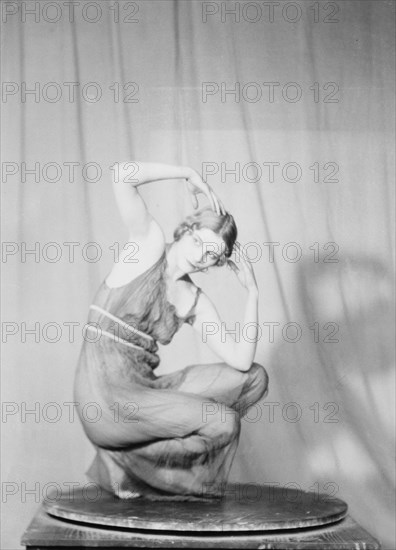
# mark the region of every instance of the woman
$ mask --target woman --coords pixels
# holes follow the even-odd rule
[[[193,283],[189,274],[228,263],[247,292],[244,322],[258,325],[258,291],[252,267],[242,256],[239,266],[229,260],[237,234],[235,223],[213,191],[193,169],[152,163],[123,163],[113,177],[113,185],[118,206],[129,233],[129,240],[137,246],[138,262],[128,261],[128,248],[100,287],[90,308],[86,336],[81,352],[75,382],[75,397],[80,418],[87,435],[96,448],[97,455],[87,475],[100,486],[122,498],[145,497],[151,499],[189,499],[219,496],[226,481],[238,443],[241,417],[247,408],[263,396],[267,387],[267,376],[263,367],[253,362],[257,339],[249,333],[249,341],[222,337],[222,331],[212,329],[221,326],[221,320],[213,304],[203,291]],[[176,179],[186,180],[197,209],[197,194],[204,193],[212,206],[190,216],[175,230],[173,243],[166,243],[161,228],[148,212],[137,187],[154,180]],[[189,323],[202,337],[208,327],[207,343],[223,362],[190,366],[168,375],[156,376],[153,371],[159,364],[157,341],[167,345],[184,322]]]

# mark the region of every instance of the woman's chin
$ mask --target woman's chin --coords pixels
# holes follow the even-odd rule
[[[188,273],[192,272],[196,270],[195,266],[191,264],[188,260],[186,260],[184,261],[183,270],[187,273]]]
[[[189,268],[189,272],[198,272],[199,270],[199,268],[191,264],[190,264]]]

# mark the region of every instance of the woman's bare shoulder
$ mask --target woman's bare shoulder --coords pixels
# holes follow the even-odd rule
[[[105,280],[109,287],[116,287],[121,286],[130,282],[147,270],[161,258],[165,250],[166,246],[164,234],[157,222],[153,219],[151,226],[151,230],[143,235],[141,234],[129,234],[128,240],[123,245],[118,247],[118,253],[116,257],[111,271]]]

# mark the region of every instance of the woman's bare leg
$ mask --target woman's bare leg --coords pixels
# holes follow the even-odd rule
[[[249,407],[263,396],[267,388],[268,378],[264,369],[254,362],[248,372],[241,372],[222,363],[191,365],[185,369],[179,385],[172,390],[143,388],[131,394],[129,389],[125,394],[125,403],[134,402],[136,406],[135,414],[130,419],[128,413],[131,409],[124,406],[123,399],[118,399],[120,416],[115,423],[111,415],[104,418],[105,426],[94,425],[99,429],[96,433],[103,436],[106,443],[105,448],[99,449],[97,463],[102,469],[100,476],[90,475],[101,484],[101,479],[108,478],[107,486],[116,484],[122,490],[134,492],[134,479],[154,488],[171,493],[202,495],[206,492],[213,494],[227,477],[238,445],[240,429],[240,419]],[[165,385],[172,381],[172,375],[165,375],[162,379]],[[101,442],[95,441],[100,448]],[[96,467],[95,472],[101,471]]]
[[[238,444],[240,429],[240,417],[238,412],[224,405],[222,414],[206,415],[205,408],[209,400],[198,395],[177,391],[141,388],[132,395],[128,394],[128,402],[134,401],[137,406],[134,418],[129,418],[122,399],[118,403],[119,416],[116,421],[110,416],[104,414],[100,421],[94,424],[95,432],[91,432],[91,439],[98,447],[98,456],[88,475],[107,490],[117,484],[122,490],[134,492],[133,478],[140,480],[145,484],[159,490],[171,493],[190,494],[201,496],[207,484],[213,484],[216,480],[220,482],[227,477]],[[213,406],[218,405],[212,400]]]

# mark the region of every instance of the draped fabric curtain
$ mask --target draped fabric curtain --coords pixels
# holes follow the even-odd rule
[[[389,1],[285,2],[218,2],[151,0],[132,2],[29,2],[2,2],[2,48],[3,337],[2,395],[3,405],[3,548],[14,548],[42,498],[49,490],[87,484],[84,474],[95,453],[73,412],[73,379],[89,304],[127,239],[115,205],[109,178],[118,161],[135,160],[192,166],[203,175],[236,219],[241,246],[252,262],[260,292],[259,331],[256,361],[265,366],[271,380],[268,397],[250,409],[242,424],[241,439],[231,472],[231,481],[252,483],[251,499],[259,498],[254,484],[273,483],[285,488],[299,488],[342,498],[348,502],[351,515],[388,548],[394,548],[394,380],[393,305],[394,213],[393,209],[394,133],[394,3]],[[243,326],[244,291],[232,272],[223,268],[193,278],[215,303],[223,322],[224,338],[251,338],[248,326]],[[171,241],[174,227],[193,209],[183,180],[154,182],[140,188],[146,204]],[[198,334],[185,325],[169,346],[162,347],[159,375],[195,363],[218,360]],[[95,418],[95,407],[86,413]]]

